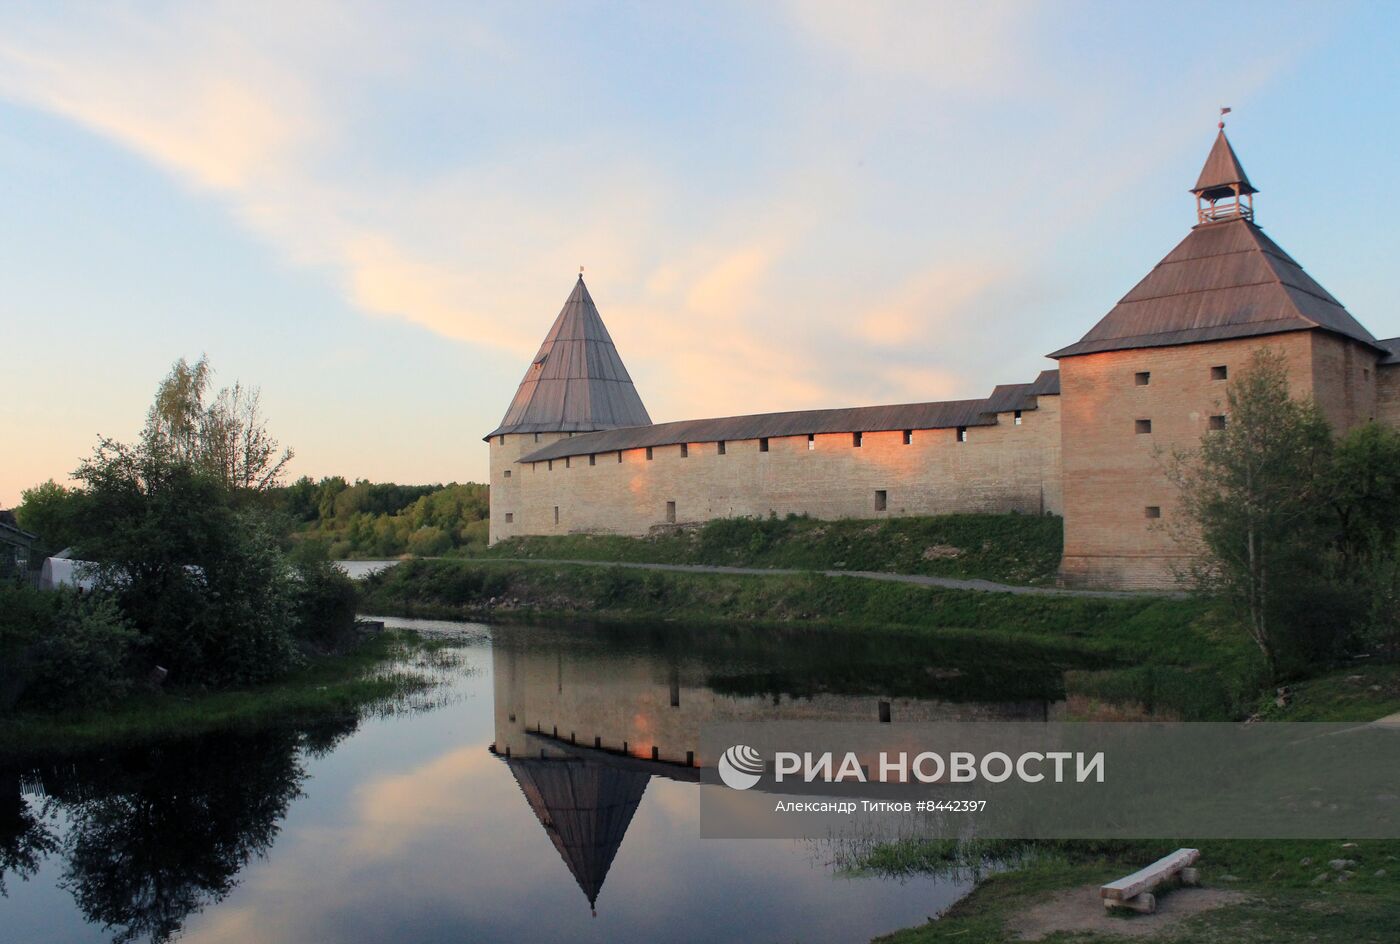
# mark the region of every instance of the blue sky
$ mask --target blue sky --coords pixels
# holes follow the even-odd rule
[[[0,416],[0,507],[16,502],[23,487],[70,472],[100,434],[131,437],[170,362],[207,352],[224,381],[260,384],[274,433],[298,452],[292,472],[414,482],[483,479],[487,454],[479,437],[495,425],[580,266],[654,419],[977,396],[1051,366],[1042,355],[1079,337],[1186,233],[1194,218],[1189,188],[1211,143],[1217,106],[1232,105],[1228,131],[1256,186],[1259,223],[1379,337],[1400,334],[1391,261],[1397,256],[1400,7],[1393,4],[841,3],[704,4],[214,3],[0,5],[0,328],[7,356]]]

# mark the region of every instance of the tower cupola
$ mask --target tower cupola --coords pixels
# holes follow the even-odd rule
[[[1208,223],[1239,218],[1253,219],[1253,194],[1257,192],[1250,182],[1224,131],[1224,120],[1219,123],[1217,136],[1192,192],[1197,196],[1198,223]]]

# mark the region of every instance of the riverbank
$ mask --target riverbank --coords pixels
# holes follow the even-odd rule
[[[1082,929],[1100,924],[1101,904],[1092,896],[1097,886],[1139,869],[1173,849],[1187,846],[1201,849],[1203,886],[1216,893],[1208,907],[1192,915],[1166,904],[1156,916],[1117,917],[1122,929],[1102,925],[1090,940],[1112,944],[1139,940],[1152,926],[1153,941],[1180,942],[1228,940],[1236,944],[1389,944],[1400,921],[1400,841],[1292,840],[1181,840],[1159,841],[1078,841],[993,844],[984,850],[961,850],[945,842],[906,842],[877,847],[852,862],[851,870],[910,876],[970,869],[982,858],[1002,859],[1002,870],[981,879],[974,890],[935,922],[878,939],[883,944],[996,944],[1017,940],[1068,940],[1054,928],[1082,917]],[[1258,713],[1267,721],[1373,721],[1400,711],[1400,663],[1367,663],[1335,670],[1291,686],[1286,706],[1270,704]],[[1337,869],[1333,860],[1351,863]]]
[[[1043,586],[1053,584],[1062,551],[1063,527],[1060,517],[1011,514],[966,514],[872,519],[819,520],[803,516],[716,519],[699,525],[660,527],[645,537],[593,534],[520,537],[502,541],[488,549],[461,552],[463,556],[485,559],[558,559],[814,570],[841,570],[923,575]]]
[[[1289,840],[1182,840],[1162,841],[1004,843],[988,852],[1018,857],[1017,867],[988,876],[936,921],[877,939],[882,944],[999,944],[1019,940],[1058,941],[1083,940],[1115,944],[1141,940],[1144,934],[1163,942],[1230,941],[1234,944],[1384,944],[1393,940],[1400,914],[1400,841]],[[1096,887],[1129,873],[1183,845],[1201,849],[1202,890],[1164,891],[1158,914],[1104,918]],[[947,843],[908,844],[881,847],[864,857],[854,870],[897,875],[940,873],[967,866]]]
[[[432,686],[426,675],[401,667],[412,655],[444,644],[407,631],[386,631],[367,637],[351,652],[317,658],[312,664],[266,685],[234,690],[206,691],[180,689],[135,695],[101,710],[77,710],[54,713],[26,712],[0,717],[0,758],[38,753],[58,755],[151,742],[165,738],[193,736],[221,730],[248,730],[272,725],[312,721],[355,714],[373,706],[402,698]]]
[[[1069,694],[1091,715],[1109,701],[1131,704],[1136,715],[1195,720],[1238,718],[1256,710],[1263,669],[1244,635],[1223,624],[1200,600],[1153,597],[1105,598],[1052,596],[1020,596],[807,574],[762,575],[648,571],[618,567],[475,560],[409,561],[365,580],[360,587],[362,612],[415,617],[513,621],[558,618],[658,624],[681,623],[829,627],[884,633],[892,631],[966,639],[1013,650],[1018,646],[1053,649],[1065,655],[1073,686]]]

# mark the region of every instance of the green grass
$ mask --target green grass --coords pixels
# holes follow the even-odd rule
[[[1233,944],[1368,944],[1394,941],[1400,922],[1400,841],[1360,840],[1353,849],[1342,849],[1340,840],[1210,840],[1175,839],[1161,841],[1001,843],[971,850],[974,858],[986,853],[1020,858],[1018,867],[986,877],[974,893],[953,906],[940,920],[878,939],[889,944],[1001,944],[1009,939],[1007,924],[1016,914],[1058,890],[1114,880],[1179,847],[1200,848],[1203,885],[1243,892],[1248,900],[1203,913],[1165,929],[1151,940],[1169,942],[1229,941]],[[949,843],[909,843],[873,850],[860,865],[864,871],[900,875],[965,868],[971,863]],[[1048,942],[1125,941],[1133,939],[1119,934],[1058,933],[1042,939]],[[1327,861],[1339,858],[1353,859],[1357,864],[1349,881],[1338,882]],[[1125,926],[1137,918],[1124,917]]]
[[[842,569],[982,579],[1023,584],[1051,584],[1061,556],[1063,527],[1060,517],[1009,514],[961,515],[867,519],[816,520],[803,516],[716,519],[699,526],[661,529],[646,537],[586,534],[513,538],[477,555],[492,558],[588,560],[741,566],[786,569]]]
[[[1400,840],[1360,840],[1353,849],[1342,849],[1342,840],[1182,840],[1153,841],[984,842],[980,845],[911,840],[859,850],[845,864],[847,871],[904,877],[915,874],[972,875],[980,879],[974,892],[953,906],[939,921],[879,939],[889,944],[982,943],[1005,942],[1009,919],[1058,890],[1112,880],[1137,869],[1177,847],[1201,848],[1204,884],[1245,892],[1249,900],[1195,916],[1152,939],[1163,943],[1229,941],[1233,944],[1365,944],[1395,941],[1400,922]],[[1340,669],[1293,686],[1294,699],[1286,709],[1271,708],[1266,720],[1313,721],[1371,721],[1400,709],[1400,664],[1385,663]],[[1339,883],[1327,862],[1341,858],[1358,862],[1351,880]],[[1128,941],[1128,936],[1054,934],[1044,941]],[[983,877],[997,861],[1004,870]]]
[[[351,714],[372,705],[421,690],[432,684],[423,676],[407,671],[385,670],[386,664],[430,643],[411,633],[389,632],[376,635],[349,654],[327,657],[274,683],[246,689],[212,692],[175,691],[137,695],[108,708],[51,714],[23,713],[0,718],[0,756],[69,753],[230,729],[244,729]]]
[[[1400,664],[1383,663],[1364,663],[1336,670],[1316,678],[1305,680],[1291,685],[1291,701],[1283,708],[1277,707],[1272,696],[1266,699],[1260,716],[1269,721],[1369,721],[1400,712]]]
[[[1262,678],[1259,660],[1244,636],[1213,616],[1201,601],[1155,597],[1117,599],[1016,595],[945,589],[815,574],[758,576],[667,572],[595,566],[497,561],[408,561],[363,582],[361,612],[442,618],[537,619],[560,616],[626,622],[777,625],[905,632],[979,641],[1009,649],[1022,645],[1059,652],[1069,667],[1087,670],[1070,676],[1069,694],[1104,697],[1109,693],[1149,703],[1159,715],[1195,719],[1219,719],[1239,716],[1255,708]]]

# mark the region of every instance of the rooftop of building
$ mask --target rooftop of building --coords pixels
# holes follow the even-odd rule
[[[9,510],[0,510],[0,536],[10,541],[18,541],[27,544],[31,544],[38,541],[38,535],[30,532],[19,527],[17,519],[13,511]]]
[[[997,413],[1036,410],[1038,396],[1059,395],[1059,372],[1047,369],[1031,383],[1000,385],[987,398],[860,407],[779,412],[689,420],[577,434],[523,455],[519,462],[537,462],[573,456],[688,443],[733,441],[819,434],[935,429],[997,425]]]
[[[484,438],[510,433],[587,431],[650,424],[650,418],[580,273],[578,280],[532,362],[499,426]]]
[[[1252,196],[1257,190],[1249,181],[1222,127],[1194,188],[1198,201],[1198,225],[1090,330],[1079,341],[1048,355],[1055,358],[1109,351],[1199,343],[1304,330],[1326,330],[1379,349],[1377,339],[1254,222]]]

